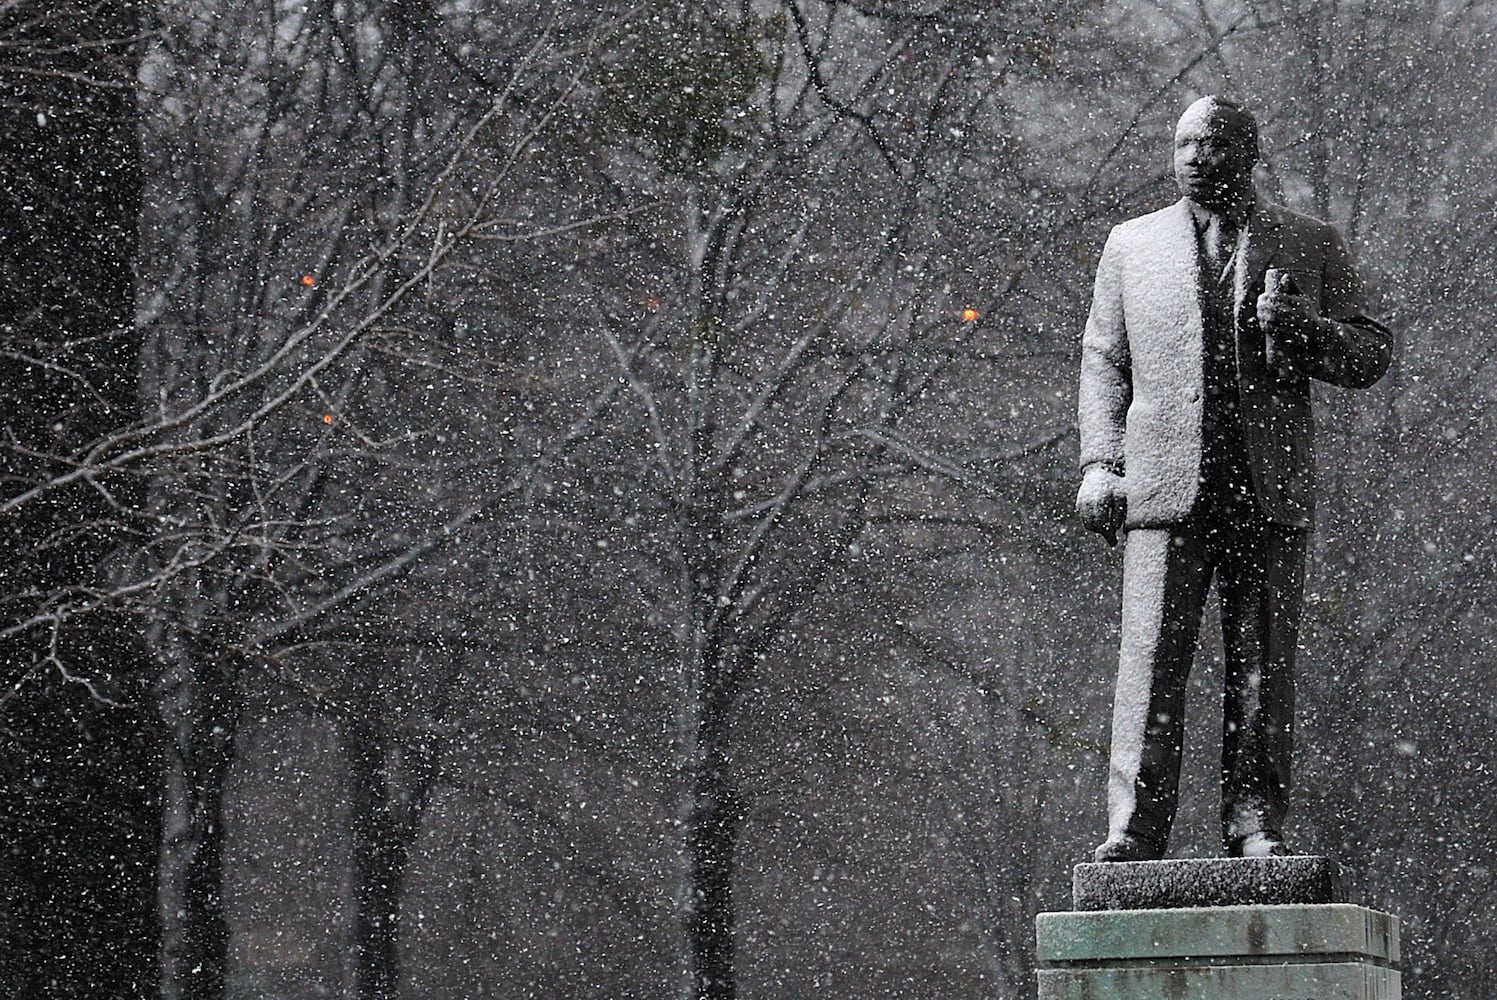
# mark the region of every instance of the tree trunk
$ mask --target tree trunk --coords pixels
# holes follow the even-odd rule
[[[741,826],[732,796],[712,787],[717,783],[709,778],[698,782],[697,798],[688,835],[689,873],[692,902],[688,929],[694,974],[695,996],[700,1000],[731,1000],[736,997],[736,976],[734,947],[735,913],[733,878],[738,837]]]
[[[429,785],[429,760],[421,752],[403,757],[409,766],[397,774],[400,750],[390,738],[387,724],[369,683],[359,683],[353,708],[343,730],[349,769],[352,836],[351,857],[353,945],[353,992],[361,1000],[395,1000],[399,995],[400,963],[399,914],[412,847],[420,829]]]
[[[160,696],[161,713],[168,731],[164,781],[163,821],[158,874],[162,931],[161,968],[162,997],[166,1000],[218,1000],[226,995],[228,942],[229,938],[223,898],[224,792],[234,748],[240,705],[233,672],[227,664],[201,662],[191,649],[172,641],[158,648],[169,661]]]
[[[353,917],[353,994],[361,1000],[385,1000],[394,996],[398,980],[396,925],[399,890],[394,860],[383,742],[360,706],[345,727],[346,751],[349,763],[351,825],[352,829],[351,862]]]
[[[688,902],[685,921],[695,1000],[734,1000],[736,992],[734,875],[739,838],[743,823],[743,805],[731,770],[730,711],[733,703],[732,686],[722,667],[707,672],[700,705],[697,764],[690,777],[691,804],[686,829]]]
[[[94,620],[78,637],[65,662],[96,686],[126,699],[105,705],[85,688],[49,670],[9,693],[0,721],[0,901],[0,996],[79,1000],[112,997],[154,998],[159,944],[155,905],[155,874],[159,816],[156,797],[160,739],[149,704],[137,706],[141,652],[124,629],[110,635]],[[16,644],[0,644],[0,661],[9,666],[30,652]]]
[[[146,691],[152,665],[141,647],[138,623],[128,615],[93,611],[69,618],[69,607],[110,586],[103,564],[133,541],[120,513],[133,511],[142,496],[137,482],[113,476],[26,502],[0,519],[0,626],[20,629],[0,646],[0,996],[57,998],[153,995],[158,951],[154,887],[158,816],[155,796],[156,740]],[[10,501],[65,469],[95,440],[135,420],[140,337],[132,326],[140,182],[136,90],[140,20],[135,4],[121,0],[23,0],[0,4],[0,178],[0,499]],[[40,619],[55,611],[63,613],[50,630]]]

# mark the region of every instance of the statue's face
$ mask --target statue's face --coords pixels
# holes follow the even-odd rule
[[[1252,191],[1252,172],[1257,152],[1250,125],[1245,120],[1245,113],[1206,98],[1189,107],[1177,125],[1174,149],[1174,172],[1181,194],[1205,208],[1222,209],[1243,202]]]

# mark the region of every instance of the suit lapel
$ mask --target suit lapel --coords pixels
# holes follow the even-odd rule
[[[1235,310],[1240,322],[1243,309],[1254,290],[1262,287],[1265,272],[1271,264],[1281,242],[1278,222],[1266,203],[1258,200],[1251,215],[1246,235],[1246,248],[1238,257],[1234,281],[1234,296]]]
[[[1200,355],[1202,329],[1200,255],[1194,220],[1188,202],[1182,198],[1163,217],[1163,223],[1156,237],[1160,259],[1171,262],[1171,266],[1162,269],[1158,276],[1160,285],[1157,292],[1164,315],[1173,319],[1171,326],[1182,339],[1179,346]]]
[[[1268,361],[1265,341],[1256,320],[1256,295],[1263,289],[1265,272],[1273,263],[1282,243],[1279,222],[1267,204],[1260,200],[1255,203],[1246,234],[1246,245],[1238,258],[1234,281],[1234,324],[1240,388],[1266,384]],[[1251,393],[1244,391],[1244,406],[1251,406]]]

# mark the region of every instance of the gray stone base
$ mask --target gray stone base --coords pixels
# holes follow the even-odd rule
[[[1401,993],[1397,918],[1351,904],[1331,903],[1045,913],[1038,917],[1039,1000],[1332,1000],[1399,1000]]]
[[[1039,1000],[1171,1000],[1373,1000],[1397,1000],[1401,996],[1398,971],[1347,964],[1325,964],[1312,967],[1227,967],[1213,966],[1151,970],[1108,969],[1082,974],[1074,972],[1040,972]]]
[[[1322,856],[1290,856],[1261,859],[1211,858],[1124,863],[1084,864],[1074,867],[1073,906],[1077,911],[1245,905],[1317,904],[1346,902],[1339,888],[1337,864]]]

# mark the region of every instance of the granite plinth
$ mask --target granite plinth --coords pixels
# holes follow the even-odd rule
[[[1147,910],[1096,911],[1041,914],[1037,921],[1038,1000],[1400,1000],[1398,922],[1393,916],[1350,904],[1281,904]]]
[[[1037,920],[1038,1000],[1400,1000],[1398,921],[1391,915],[1344,902],[1334,862],[1322,857],[1297,856],[1265,859],[1211,859],[1078,865],[1073,875],[1074,912],[1040,914]]]
[[[1205,957],[1227,957],[1261,963],[1265,961],[1304,961],[1307,955],[1319,960],[1358,961],[1393,967],[1400,959],[1397,919],[1354,903],[1311,905],[1233,906],[1137,911],[1046,912],[1038,915],[1038,958],[1045,963],[1084,964],[1115,962],[1133,965]]]
[[[1083,973],[1039,972],[1038,1000],[1246,1000],[1401,1000],[1401,988],[1398,971],[1350,964],[1324,964],[1312,966],[1200,967],[1134,970],[1096,970]]]
[[[1291,856],[1259,859],[1215,858],[1077,865],[1073,877],[1073,905],[1077,911],[1150,909],[1250,905],[1327,904],[1344,902],[1335,861],[1320,856]]]

